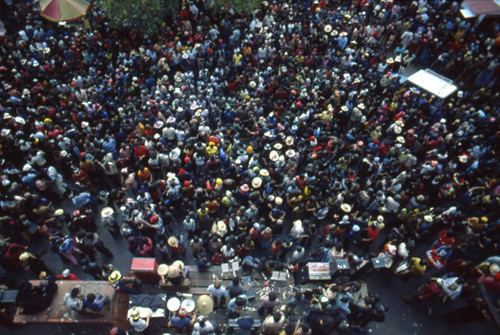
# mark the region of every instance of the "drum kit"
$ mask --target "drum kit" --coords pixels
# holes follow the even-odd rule
[[[167,310],[169,311],[169,319],[174,316],[180,311],[183,310],[189,313],[193,313],[196,309],[200,315],[207,315],[213,312],[213,302],[212,298],[208,295],[202,295],[198,298],[196,302],[192,298],[192,294],[182,293],[177,293],[177,296],[169,298],[166,303]]]
[[[167,309],[169,312],[169,319],[174,316],[176,315],[179,310],[183,309],[189,313],[193,313],[196,308],[196,305],[194,300],[191,297],[193,296],[186,294],[179,294],[182,299],[182,300],[178,297],[172,297],[168,299],[166,305]]]

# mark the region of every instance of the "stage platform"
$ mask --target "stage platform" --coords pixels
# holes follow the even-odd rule
[[[128,294],[116,292],[109,282],[103,281],[80,281],[58,280],[56,282],[58,288],[49,307],[37,313],[24,313],[22,307],[18,307],[13,321],[16,324],[39,323],[72,323],[95,324],[113,324],[127,327],[125,317],[128,306]],[[73,288],[77,286],[81,288],[82,295],[85,296],[90,293],[107,295],[110,299],[110,303],[105,305],[103,311],[99,312],[89,311],[85,310],[81,312],[71,311],[64,305],[64,295]],[[34,280],[29,282],[35,286],[39,285],[39,281]]]

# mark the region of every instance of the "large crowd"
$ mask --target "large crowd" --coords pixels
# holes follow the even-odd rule
[[[296,273],[306,262],[347,258],[353,268],[379,251],[398,264],[407,260],[406,276],[421,276],[431,268],[439,268],[437,276],[407,301],[438,297],[451,300],[472,292],[479,281],[494,291],[500,289],[499,228],[499,101],[498,86],[500,34],[497,20],[477,27],[476,21],[462,19],[458,2],[445,0],[395,1],[270,1],[250,15],[237,15],[226,9],[214,17],[201,2],[183,2],[182,8],[158,34],[147,38],[136,32],[125,33],[112,30],[96,6],[80,23],[57,25],[42,19],[32,1],[17,1],[7,6],[9,13],[0,14],[6,30],[0,38],[1,254],[6,276],[19,267],[51,274],[50,267],[28,249],[32,238],[48,239],[52,251],[74,266],[81,266],[97,279],[105,279],[99,254],[112,255],[97,233],[93,218],[99,205],[112,208],[103,214],[102,222],[114,237],[127,239],[129,251],[136,256],[155,257],[162,263],[182,259],[190,251],[199,267],[240,259],[246,272],[254,268],[267,272],[284,268]],[[313,308],[296,334],[348,332],[350,325],[361,324],[367,314],[349,307],[349,293],[340,293],[322,308]],[[444,101],[404,81],[407,68],[430,68],[457,83],[458,91]],[[266,334],[293,333],[295,326],[271,310],[272,320]],[[57,205],[69,197],[72,201],[71,212]],[[423,244],[430,245],[428,252],[416,254],[411,251]],[[380,302],[375,299],[365,305],[380,309]],[[188,239],[175,233],[181,228],[188,233]],[[115,213],[120,213],[124,223],[115,221]],[[481,308],[479,318],[489,317]]]

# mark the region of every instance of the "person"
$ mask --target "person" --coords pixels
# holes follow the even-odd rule
[[[114,327],[110,329],[109,335],[129,335],[129,333],[127,331],[119,329],[118,327]]]
[[[245,294],[241,294],[231,299],[230,300],[227,307],[228,311],[228,317],[231,318],[237,318],[240,314],[240,310],[245,306],[248,304],[248,298]]]
[[[194,324],[193,331],[193,335],[197,334],[202,335],[210,334],[214,332],[215,330],[214,324],[205,317],[199,317],[197,322]]]
[[[141,317],[139,310],[134,306],[132,309],[131,316],[130,314],[129,321],[131,326],[135,333],[142,333],[146,332],[147,328],[148,328],[151,316],[151,314],[148,314],[147,318]]]
[[[259,308],[258,310],[259,314],[267,316],[268,315],[272,313],[273,309],[281,303],[281,302],[277,297],[276,292],[272,291],[265,294],[265,295],[260,298],[260,300],[262,304]]]
[[[232,280],[232,283],[226,287],[226,289],[229,293],[230,298],[234,298],[244,293],[244,289],[243,288],[239,283],[240,283],[240,279],[238,277],[234,277]]]
[[[81,311],[83,307],[83,302],[81,298],[80,288],[79,287],[75,287],[65,294],[64,299],[64,305],[69,309],[73,311]]]
[[[172,328],[172,327],[176,328],[178,332],[183,333],[187,332],[194,324],[196,322],[197,318],[197,312],[194,313],[192,318],[190,317],[188,312],[185,308],[181,308],[176,316],[172,317],[169,321],[167,327]]]
[[[179,261],[176,265],[175,261],[168,269],[167,276],[168,283],[169,282],[173,285],[189,285],[188,274],[189,276],[189,268],[185,267],[183,263]]]
[[[229,292],[222,285],[222,284],[221,280],[217,279],[216,279],[214,283],[209,286],[207,290],[211,295],[212,298],[214,302],[214,308],[224,307],[226,301],[226,297],[229,296]]]
[[[79,280],[78,276],[76,276],[76,275],[72,273],[71,274],[69,269],[64,269],[66,270],[63,270],[62,274],[56,276],[56,279],[59,280]]]
[[[84,298],[83,303],[83,307],[96,312],[102,311],[105,304],[109,303],[109,297],[99,294],[99,293],[96,295],[92,293],[90,293]]]
[[[282,311],[277,311],[272,314],[267,316],[265,320],[263,321],[262,326],[262,330],[265,335],[276,335],[280,333],[283,329],[285,321],[285,316]]]

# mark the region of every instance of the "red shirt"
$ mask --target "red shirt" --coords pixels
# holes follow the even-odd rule
[[[70,272],[69,277],[67,277],[67,278],[62,275],[57,275],[56,278],[58,280],[79,280],[79,279],[75,274],[71,274]]]

